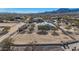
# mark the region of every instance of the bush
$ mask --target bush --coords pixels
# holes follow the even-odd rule
[[[58,36],[60,35],[56,32],[52,32],[52,34],[50,35]]]
[[[31,25],[30,29],[29,27],[28,29],[29,29],[28,33],[32,33],[34,30],[34,26],[36,25]]]
[[[71,28],[70,24],[69,26],[66,26],[65,29],[71,29]]]
[[[14,43],[11,42],[13,42],[12,38],[8,38],[4,40],[1,44],[3,45],[2,48],[3,51],[9,51],[10,50],[10,46]]]
[[[9,32],[7,31],[11,28],[9,27],[4,27],[4,30],[2,31]]]
[[[48,34],[48,32],[44,31],[38,31],[37,34],[44,35]]]
[[[53,26],[45,25],[39,25],[38,28],[38,30],[50,30],[52,27]]]

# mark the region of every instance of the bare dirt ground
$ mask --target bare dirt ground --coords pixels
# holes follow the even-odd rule
[[[23,23],[0,23],[2,26],[6,26],[6,25],[11,27],[8,33],[4,35],[0,38],[0,42],[1,42],[12,35],[13,34],[18,30],[18,28],[22,26],[23,25],[25,24]]]
[[[64,34],[60,29],[56,32],[60,35],[56,36],[50,34],[53,32],[49,31],[47,35],[41,35],[36,33],[37,31],[37,30],[31,34],[26,33],[28,32],[22,33],[17,33],[12,36],[13,42],[15,44],[32,44],[30,43],[37,44],[58,44],[63,43],[60,41],[66,42],[73,41],[73,39],[67,35],[65,34]],[[12,27],[9,31],[9,33],[12,33],[16,31],[20,26],[21,25],[24,23],[19,24],[21,23],[19,23],[17,26],[17,23],[0,23],[0,26],[8,26]],[[79,49],[79,42],[78,44],[76,43],[74,44],[69,45],[70,48],[69,49],[65,49],[65,51],[71,51],[74,47],[78,47],[76,48]],[[79,35],[71,34],[72,37],[76,38],[76,40],[79,40]],[[3,37],[4,38],[3,36],[1,39],[0,37],[1,41],[0,39],[1,42]],[[11,34],[7,35],[10,36],[10,35]],[[37,48],[39,47],[35,48],[38,50]],[[55,51],[57,49],[56,47]],[[6,34],[5,37],[7,36]],[[21,48],[23,49],[22,46]],[[24,48],[25,48],[25,47],[24,46]],[[45,48],[45,47],[44,46],[44,48]],[[17,49],[18,49],[18,48],[17,47]],[[40,49],[41,49],[41,48],[40,47]],[[53,47],[53,49],[54,49],[54,48]]]
[[[0,23],[0,26],[10,26],[11,27],[16,25],[18,23]]]
[[[50,34],[52,33],[48,33],[48,35],[40,35],[36,33],[28,34],[27,33],[14,35],[13,40],[15,41],[12,43],[17,44],[30,44],[31,42],[35,42],[35,44],[56,44],[61,43],[61,41],[65,42],[73,40],[74,39],[72,39],[66,35],[64,34],[59,30],[60,31],[56,33],[59,33],[59,36],[55,36]]]

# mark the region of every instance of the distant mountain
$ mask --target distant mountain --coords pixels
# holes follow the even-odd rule
[[[72,8],[74,9],[70,8],[72,9],[68,8],[61,8],[55,11],[45,12],[46,13],[67,13],[71,12],[71,13],[75,12],[79,12],[79,8]]]
[[[19,14],[24,15],[50,15],[54,14],[52,15],[57,14],[79,14],[79,8],[60,8],[54,11],[49,11],[37,13],[8,13],[6,12],[2,13],[4,12],[0,13],[0,15],[4,14],[2,15],[7,14],[5,15],[10,14],[14,15],[12,14],[16,15],[14,14],[19,15],[17,14],[21,15]]]
[[[71,10],[67,8],[61,8],[56,11],[56,12],[60,13],[65,12],[71,12]]]

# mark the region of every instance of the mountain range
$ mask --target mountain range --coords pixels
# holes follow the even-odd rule
[[[54,11],[44,12],[47,13],[67,13],[71,12],[71,13],[75,12],[79,12],[79,8],[59,8],[58,10]]]

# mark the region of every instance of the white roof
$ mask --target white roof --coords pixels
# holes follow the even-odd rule
[[[39,23],[36,25],[48,25],[56,27],[55,26],[55,25],[51,23],[45,22],[41,22],[43,23]]]

